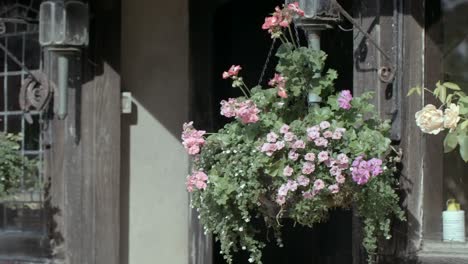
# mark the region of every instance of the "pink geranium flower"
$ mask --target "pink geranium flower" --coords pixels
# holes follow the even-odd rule
[[[279,25],[279,21],[277,17],[276,16],[272,16],[270,17],[266,17],[265,20],[264,24],[262,25],[262,29],[266,30],[270,30],[274,27],[275,27]]]
[[[195,188],[200,190],[204,190],[207,188],[207,184],[208,176],[202,171],[196,171],[187,177],[187,179],[186,184],[188,192],[193,192]]]
[[[345,90],[341,92],[339,97],[338,100],[339,107],[343,109],[348,110],[351,108],[351,101],[353,98],[350,91],[349,90]]]
[[[277,87],[284,88],[285,86],[286,80],[281,74],[275,73],[274,77],[269,81],[269,85],[273,87]]]
[[[278,88],[278,96],[285,99],[289,97],[288,96],[286,90],[283,88]]]
[[[304,17],[305,13],[299,6],[299,3],[297,2],[293,2],[295,3],[290,3],[288,6],[289,9],[298,15],[302,17],[303,15]]]
[[[183,128],[183,130],[181,138],[183,142],[182,143],[189,155],[195,155],[199,154],[201,147],[205,144],[205,140],[203,137],[206,132],[206,131],[194,129],[193,125],[193,121],[188,123],[184,123]]]
[[[225,79],[231,78],[233,77],[237,77],[237,76],[239,72],[242,68],[241,66],[237,65],[232,65],[228,71],[223,72],[222,76],[224,80]]]
[[[221,109],[220,114],[224,116],[229,118],[237,116],[236,115],[236,107],[237,103],[236,99],[232,98],[229,98],[228,101],[222,100],[220,104],[221,104]]]
[[[227,101],[221,101],[221,115],[228,117],[235,117],[239,118],[241,122],[245,124],[252,123],[256,123],[259,119],[258,115],[260,111],[252,100],[248,100],[240,102],[235,99],[231,98]]]
[[[254,123],[258,122],[259,119],[258,114],[260,111],[256,106],[254,102],[250,100],[246,100],[238,104],[236,112],[236,117],[238,117],[243,124]]]

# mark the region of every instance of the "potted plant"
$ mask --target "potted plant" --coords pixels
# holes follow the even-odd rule
[[[278,246],[282,246],[281,235],[281,222],[286,217],[306,227],[327,220],[330,210],[355,207],[364,224],[364,246],[370,255],[369,262],[377,251],[378,236],[390,237],[390,220],[394,214],[403,220],[403,213],[398,204],[399,198],[395,190],[397,182],[394,176],[399,158],[388,137],[390,125],[388,121],[381,121],[369,101],[373,96],[370,92],[354,98],[348,89],[337,93],[333,84],[338,75],[333,69],[323,70],[327,56],[324,52],[301,47],[295,41],[290,26],[293,16],[305,15],[296,2],[282,7],[277,7],[272,16],[266,18],[263,27],[282,42],[276,54],[279,60],[268,88],[258,87],[248,88],[241,76],[241,66],[234,65],[222,75],[223,79],[232,80],[232,86],[241,90],[244,96],[222,100],[220,114],[233,120],[214,134],[195,129],[192,122],[183,125],[182,143],[193,160],[192,174],[187,177],[187,189],[191,194],[191,206],[197,210],[206,232],[213,233],[221,243],[222,253],[228,263],[232,263],[232,252],[242,250],[250,253],[249,263],[261,263],[261,250],[265,245],[252,224],[254,218],[264,222],[276,234]],[[310,106],[306,104],[309,91],[323,98],[323,103]]]

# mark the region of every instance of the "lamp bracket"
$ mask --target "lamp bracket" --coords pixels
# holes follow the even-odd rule
[[[367,31],[362,28],[353,18],[336,0],[332,0],[338,9],[341,14],[351,23],[352,23],[354,27],[360,31],[369,41],[383,56],[391,65],[382,67],[379,71],[379,78],[384,82],[388,83],[392,82],[395,75],[396,66],[390,57],[380,46]]]
[[[40,71],[32,72],[33,76],[29,76],[24,80],[20,89],[19,98],[19,103],[20,107],[25,114],[25,119],[30,125],[33,121],[29,113],[31,111],[41,111],[45,109],[51,99],[51,95],[53,91],[53,84],[48,81],[46,74]]]

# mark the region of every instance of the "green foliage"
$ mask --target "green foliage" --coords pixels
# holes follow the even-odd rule
[[[33,187],[35,182],[32,177],[33,177],[36,167],[34,161],[29,160],[21,155],[19,151],[20,147],[19,143],[22,139],[21,135],[0,133],[0,199],[13,194],[21,187],[26,187],[24,188]]]
[[[459,151],[460,155],[465,162],[468,162],[468,149],[467,145],[468,123],[468,97],[457,84],[450,82],[436,82],[436,88],[432,91],[425,88],[416,87],[409,89],[408,96],[416,93],[421,96],[423,90],[433,95],[441,104],[440,108],[450,108],[450,106],[456,106],[453,108],[458,110],[457,115],[459,119],[457,126],[455,128],[451,127],[444,127],[450,131],[448,131],[444,140],[444,151],[447,153],[455,150],[459,145]],[[444,115],[444,120],[448,117],[446,112]]]
[[[209,178],[206,189],[193,191],[191,205],[196,208],[206,232],[212,232],[221,243],[221,250],[228,263],[232,263],[232,252],[243,250],[250,252],[250,262],[261,263],[261,250],[265,246],[264,237],[259,235],[252,221],[261,222],[272,229],[277,237],[278,245],[282,245],[280,236],[282,218],[289,218],[302,225],[310,227],[328,219],[330,209],[357,207],[357,213],[364,219],[365,229],[364,246],[371,255],[376,253],[379,235],[389,237],[390,220],[394,214],[403,220],[403,214],[398,204],[399,199],[395,191],[396,181],[394,175],[396,171],[395,159],[390,154],[390,140],[387,136],[390,128],[389,122],[380,120],[375,114],[374,106],[368,102],[372,97],[371,92],[352,99],[352,108],[348,110],[340,108],[337,102],[338,98],[333,83],[337,76],[334,70],[324,70],[326,55],[323,51],[316,51],[304,47],[294,48],[291,44],[281,45],[277,53],[279,60],[276,70],[287,78],[286,87],[289,96],[285,99],[279,98],[276,89],[264,89],[257,87],[250,89],[251,99],[260,110],[258,123],[244,124],[238,121],[229,122],[222,129],[208,137],[199,156],[194,161],[194,169],[205,171]],[[266,139],[266,135],[273,130],[276,134],[284,124],[288,124],[291,130],[299,139],[309,142],[305,149],[296,151],[303,157],[307,153],[319,154],[321,149],[307,140],[307,128],[318,125],[323,121],[330,122],[330,132],[342,127],[345,131],[341,140],[330,140],[328,148],[335,159],[338,154],[346,154],[351,162],[360,156],[383,159],[384,172],[363,185],[359,185],[351,179],[351,170],[346,170],[346,181],[341,185],[339,193],[332,193],[326,189],[312,199],[304,199],[300,190],[288,196],[287,202],[280,207],[275,201],[279,188],[290,179],[282,174],[286,166],[292,167],[295,172],[301,171],[304,160],[293,161],[288,158],[287,148],[269,156],[260,150]],[[335,182],[335,176],[331,175],[328,166],[318,163],[310,181],[321,179],[329,186]],[[312,90],[320,95],[325,103],[318,106],[309,108],[306,103],[307,93]]]

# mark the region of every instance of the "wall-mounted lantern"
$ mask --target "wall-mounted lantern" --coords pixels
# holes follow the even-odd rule
[[[54,66],[45,65],[48,70],[47,74],[52,82],[56,83],[56,89],[54,92],[54,111],[57,115],[59,119],[64,119],[68,113],[68,91],[70,79],[80,79],[79,76],[72,76],[81,73],[77,71],[70,70],[71,65],[79,64],[81,53],[81,49],[87,46],[89,42],[89,14],[88,5],[80,1],[72,0],[52,0],[42,2],[40,6],[39,23],[39,41],[41,45],[45,50],[45,54],[48,58],[47,63]]]

